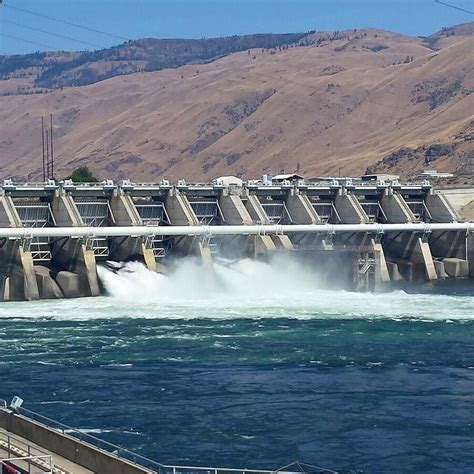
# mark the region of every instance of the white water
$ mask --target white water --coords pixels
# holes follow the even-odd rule
[[[439,320],[463,320],[474,319],[474,296],[453,296],[437,294],[408,294],[402,291],[375,294],[357,293],[319,288],[317,275],[288,259],[276,260],[270,264],[247,259],[236,262],[214,263],[213,270],[187,258],[168,276],[152,273],[139,263],[128,263],[126,271],[121,271],[117,274],[103,267],[98,267],[99,275],[110,296],[106,297],[34,302],[6,303],[0,305],[0,317],[21,318],[48,318],[72,320],[83,320],[114,317],[184,319],[205,318],[220,319],[282,317],[303,319],[320,318],[415,318],[428,321]]]

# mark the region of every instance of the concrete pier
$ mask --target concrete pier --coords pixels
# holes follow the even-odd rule
[[[42,185],[14,184],[7,181],[0,188],[0,299],[4,301],[67,297],[97,296],[100,292],[96,266],[106,261],[141,261],[152,271],[165,272],[170,259],[190,255],[198,256],[209,265],[216,256],[231,258],[255,257],[262,258],[276,252],[290,252],[296,258],[311,259],[316,267],[320,265],[348,275],[344,280],[351,281],[354,289],[370,290],[403,280],[420,282],[474,277],[474,244],[472,230],[446,195],[434,189],[429,183],[409,184],[330,179],[326,181],[242,182],[236,179],[229,185],[218,182],[197,185],[184,183],[134,184],[127,181],[118,184],[108,181],[99,184],[49,183]]]
[[[388,219],[392,223],[404,223],[415,222],[416,218],[411,210],[398,191],[388,189],[383,195],[380,203],[383,210]]]
[[[0,289],[4,300],[37,300],[40,296],[35,274],[31,252],[28,250],[31,239],[24,239],[23,241],[19,240],[13,241],[4,240],[0,242],[1,247],[0,254],[0,276],[2,283]],[[0,195],[0,227],[22,227],[22,223],[10,196],[6,195]]]
[[[391,281],[390,274],[385,257],[383,247],[380,241],[376,241],[375,239],[371,239],[370,244],[371,249],[374,253],[375,265],[375,285],[379,287],[383,284],[385,284]],[[396,278],[393,279],[396,281]]]
[[[366,214],[363,208],[355,196],[351,194],[342,192],[336,196],[335,202],[335,206],[342,223],[349,224],[360,224],[369,222],[368,216]]]
[[[172,225],[192,226],[199,225],[200,223],[185,194],[182,193],[177,189],[170,191],[166,199],[166,209]],[[176,249],[180,251],[183,255],[195,255],[205,260],[209,261],[211,256],[211,252],[209,247],[206,242],[201,239],[191,236],[182,236],[175,239],[175,243]]]
[[[112,239],[110,246],[111,248],[109,256],[112,260],[123,261],[130,259],[140,259],[148,269],[156,272],[160,266],[156,261],[150,242],[143,238],[128,237]],[[110,200],[110,208],[117,226],[140,226],[144,225],[141,217],[130,196],[122,191],[115,190]]]
[[[421,263],[425,269],[425,277],[427,281],[432,281],[437,279],[437,274],[434,265],[433,259],[430,248],[428,242],[421,237],[418,237],[415,242],[415,247],[412,253],[411,258],[412,261]]]
[[[296,224],[321,224],[322,222],[318,215],[312,206],[307,196],[302,193],[296,192],[290,194],[286,200],[286,205],[293,222]]]
[[[461,218],[459,214],[452,205],[449,200],[446,196],[438,192],[432,192],[427,195],[425,200],[426,206],[431,216],[432,222],[457,222],[461,220]]]
[[[245,207],[254,224],[262,224],[266,225],[271,223],[261,203],[255,194],[249,194],[246,196]],[[276,250],[277,246],[271,236],[265,235],[261,235],[259,236],[255,236],[253,240],[253,247],[254,251],[253,255],[255,256]]]
[[[71,298],[81,296],[98,296],[100,292],[96,267],[96,261],[93,249],[88,241],[84,239],[63,238],[52,243],[52,258],[51,263],[52,267],[58,270],[58,276],[57,281],[60,288],[66,298]],[[74,201],[71,195],[57,190],[53,196],[51,208],[55,221],[58,226],[73,227],[80,227],[85,225]]]

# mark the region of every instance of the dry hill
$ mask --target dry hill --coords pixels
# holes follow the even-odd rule
[[[416,38],[374,29],[326,33],[311,33],[293,43],[273,48],[255,48],[231,54],[204,64],[189,64],[173,69],[124,75],[81,87],[66,87],[32,95],[6,95],[17,89],[20,80],[28,88],[32,83],[31,76],[10,78],[0,82],[0,120],[0,160],[3,178],[38,179],[41,165],[40,116],[54,112],[58,176],[64,176],[73,169],[86,164],[102,177],[155,181],[161,178],[203,180],[226,174],[259,177],[263,172],[297,171],[307,176],[341,173],[351,175],[380,170],[412,174],[428,166],[468,175],[473,173],[474,153],[474,66],[473,55],[474,39],[465,25],[460,35],[440,36],[435,40]]]

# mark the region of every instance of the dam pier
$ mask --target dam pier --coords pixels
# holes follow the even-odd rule
[[[369,291],[400,282],[420,282],[474,277],[474,224],[464,220],[450,200],[450,194],[434,188],[429,182],[402,184],[397,181],[350,179],[323,179],[310,182],[290,176],[278,180],[246,181],[226,176],[206,184],[188,184],[182,180],[172,184],[166,181],[156,184],[136,184],[128,181],[76,184],[66,180],[59,183],[51,180],[44,184],[17,184],[7,180],[0,187],[0,301],[11,301],[98,296],[101,291],[96,265],[110,261],[140,261],[151,271],[165,273],[173,259],[191,255],[212,266],[213,258],[223,257],[233,259],[246,257],[267,259],[280,254],[289,254],[323,274],[329,280],[356,291]]]

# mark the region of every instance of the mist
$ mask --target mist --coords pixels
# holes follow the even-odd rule
[[[105,267],[98,267],[98,273],[108,295],[126,302],[186,304],[212,303],[218,305],[226,305],[231,301],[241,304],[288,304],[288,300],[303,299],[321,286],[316,272],[302,266],[295,260],[286,255],[272,259],[269,263],[250,259],[233,260],[219,259],[212,264],[206,264],[196,258],[185,258],[177,261],[166,276],[146,270],[142,263],[134,262],[126,263],[122,270],[116,273]]]

